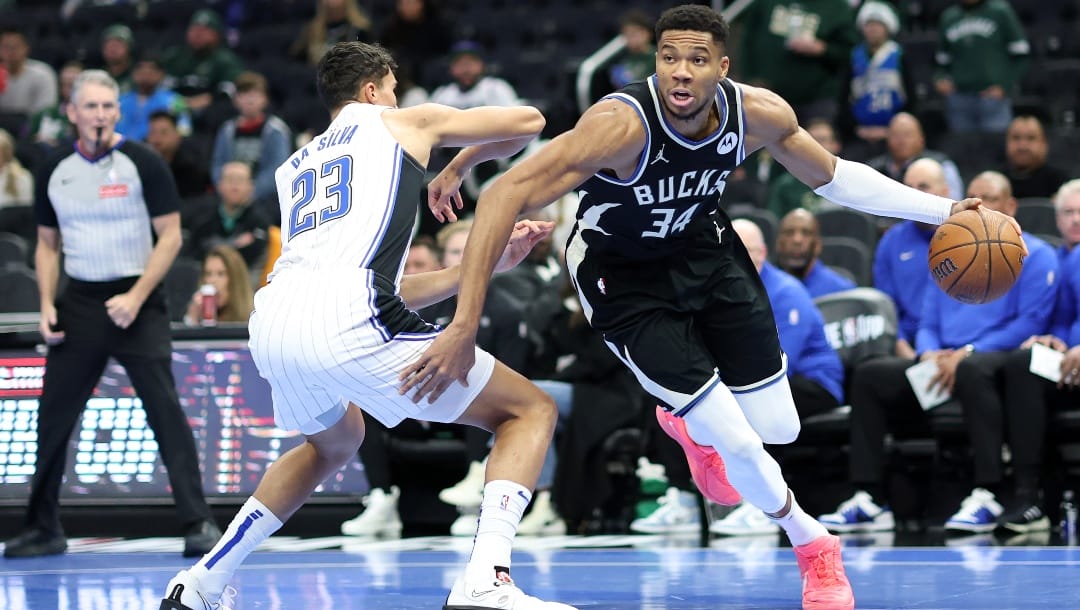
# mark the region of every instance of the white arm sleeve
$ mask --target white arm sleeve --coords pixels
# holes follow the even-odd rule
[[[937,225],[941,224],[951,213],[953,201],[908,187],[887,177],[866,165],[838,158],[832,181],[815,189],[816,194],[836,203],[874,215],[900,218]]]

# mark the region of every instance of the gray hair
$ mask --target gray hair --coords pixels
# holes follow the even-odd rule
[[[1059,211],[1064,205],[1066,199],[1076,195],[1080,195],[1080,179],[1073,179],[1064,183],[1053,196],[1052,200],[1056,211]]]
[[[119,96],[119,87],[116,81],[113,77],[103,70],[92,69],[82,71],[76,78],[73,83],[70,97],[73,102],[77,102],[79,95],[83,86],[87,84],[93,84],[105,87],[110,89]]]

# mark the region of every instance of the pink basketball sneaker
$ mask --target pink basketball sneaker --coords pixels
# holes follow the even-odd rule
[[[683,419],[675,416],[657,405],[656,416],[662,430],[682,447],[686,455],[694,483],[705,497],[716,504],[732,506],[741,503],[741,494],[728,482],[724,462],[717,452],[711,447],[699,445],[689,436]]]
[[[855,605],[853,593],[842,563],[840,539],[834,535],[824,535],[805,545],[794,547],[803,583],[803,610],[853,610]]]

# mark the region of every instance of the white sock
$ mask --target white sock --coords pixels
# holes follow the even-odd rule
[[[828,534],[827,529],[819,522],[808,514],[799,506],[794,497],[789,490],[791,502],[790,510],[785,516],[778,518],[769,517],[785,531],[794,546],[802,546],[820,537]]]
[[[235,571],[249,554],[282,526],[282,522],[267,508],[252,496],[246,502],[230,524],[222,537],[212,550],[201,559],[189,572],[194,576],[207,584],[213,594],[220,593],[219,585],[222,591]]]
[[[495,566],[510,568],[512,544],[522,516],[532,497],[531,491],[522,486],[509,480],[495,480],[487,483],[484,488],[484,492],[472,554],[469,561],[469,567],[488,570]]]

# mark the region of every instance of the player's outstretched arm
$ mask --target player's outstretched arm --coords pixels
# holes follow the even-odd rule
[[[562,196],[594,174],[606,168],[635,167],[644,145],[644,129],[634,110],[627,104],[613,100],[603,100],[588,110],[573,129],[559,136],[500,176],[479,198],[474,222],[463,256],[458,303],[454,319],[422,356],[403,371],[401,393],[416,389],[415,401],[426,395],[433,401],[454,381],[465,382],[466,374],[473,364],[475,337],[491,273],[505,245],[516,218],[522,213],[542,208]]]
[[[460,281],[460,266],[456,266],[446,269],[403,276],[400,281],[399,294],[410,309],[419,309],[446,299],[457,292]],[[518,265],[524,259],[537,243],[549,235],[554,230],[555,222],[523,220],[517,222],[513,230],[494,271],[499,272],[508,270]]]
[[[891,179],[863,164],[840,159],[826,150],[798,125],[794,112],[788,103],[770,90],[744,86],[747,122],[746,154],[765,148],[793,175],[820,195],[836,203],[875,215],[895,217],[939,225],[951,214],[978,207],[979,199],[967,199],[957,202],[913,189]]]
[[[464,147],[429,184],[429,206],[436,218],[443,222],[457,220],[454,208],[461,209],[460,186],[468,172],[477,165],[489,160],[508,157],[520,151],[541,132],[546,122],[539,110],[530,106],[485,106],[463,110],[439,104],[430,103],[388,112],[385,118],[388,126],[409,153],[421,163],[427,165],[431,149],[438,147]]]

